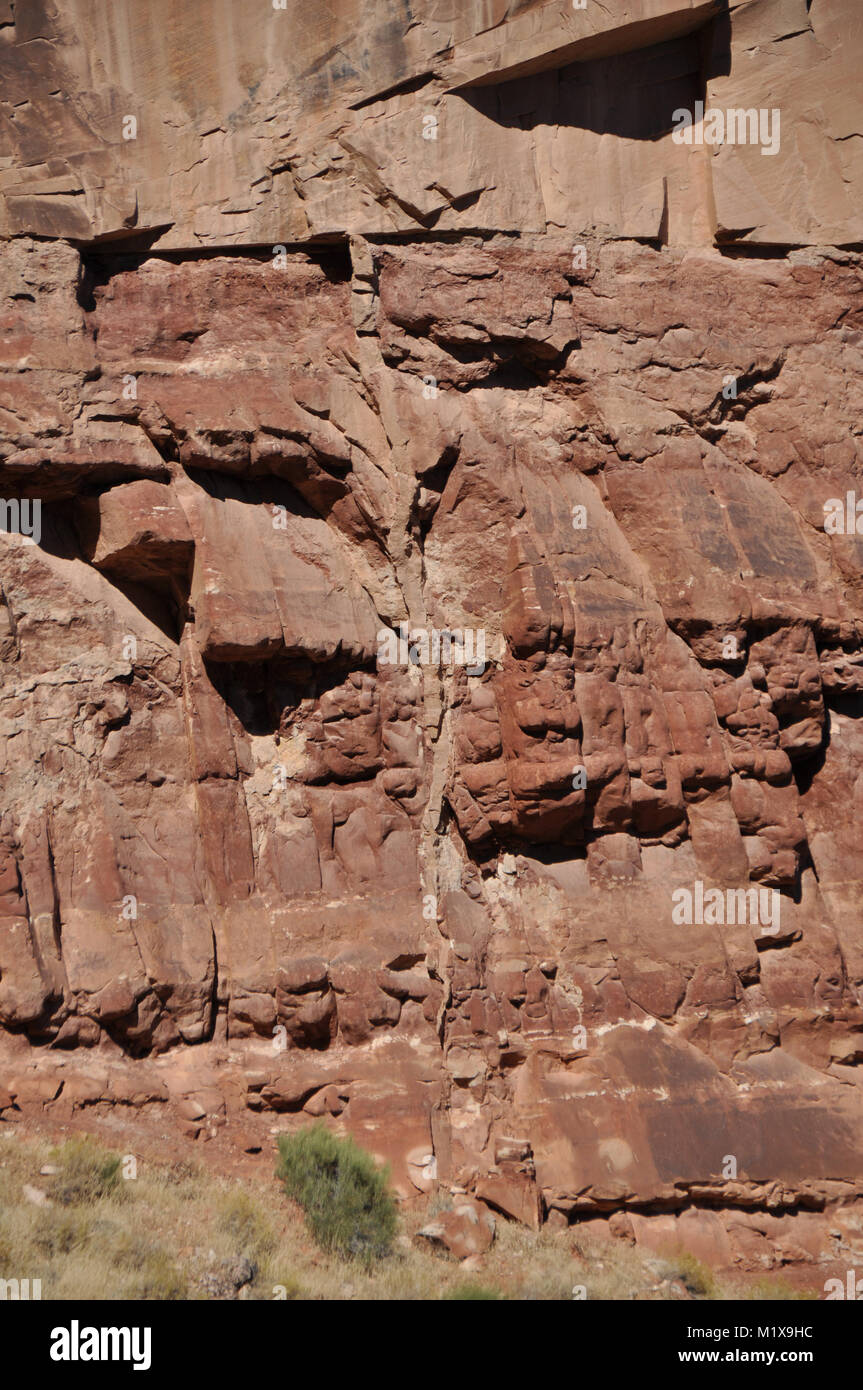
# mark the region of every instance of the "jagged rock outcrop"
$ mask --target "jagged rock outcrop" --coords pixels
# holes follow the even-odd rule
[[[863,28],[845,0],[474,5],[338,5],[318,26],[244,0],[228,32],[194,4],[152,7],[142,27],[122,5],[0,4],[0,56],[5,86],[0,169],[0,479],[6,524],[0,535],[0,1119],[122,1106],[253,1147],[278,1116],[332,1116],[390,1161],[406,1195],[446,1182],[527,1224],[605,1213],[625,1239],[683,1238],[720,1262],[823,1262],[858,1238],[863,1189],[861,849],[863,598],[857,516],[863,328],[859,68]],[[781,149],[675,142],[672,113],[695,104],[781,109]],[[138,136],[123,142],[121,119],[137,112]]]

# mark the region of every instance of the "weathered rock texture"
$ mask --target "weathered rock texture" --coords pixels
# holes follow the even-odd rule
[[[615,0],[611,3],[355,0],[324,6],[4,0],[0,7],[0,355],[2,498],[40,502],[39,543],[1,533],[0,1118],[126,1105],[252,1146],[280,1114],[333,1116],[390,1161],[405,1194],[446,1182],[523,1222],[604,1213],[625,1238],[683,1240],[719,1262],[813,1262],[855,1247],[863,1232],[863,869],[863,550],[859,536],[825,530],[825,505],[860,486],[863,358],[863,25],[855,0]],[[781,110],[781,150],[676,144],[671,114],[696,103]],[[776,891],[780,922],[678,923],[671,894],[695,887]],[[485,663],[424,649],[383,659],[382,631],[459,631],[485,643]]]

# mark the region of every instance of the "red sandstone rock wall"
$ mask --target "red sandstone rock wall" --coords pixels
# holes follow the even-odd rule
[[[863,25],[852,0],[624,3],[338,4],[328,20],[239,0],[228,24],[202,4],[0,4],[0,474],[7,526],[0,536],[0,1117],[125,1104],[247,1142],[280,1113],[335,1116],[392,1162],[405,1193],[448,1180],[532,1224],[554,1213],[726,1211],[709,1238],[754,1259],[758,1241],[823,1240],[782,1213],[824,1210],[856,1232],[863,1171],[861,876],[863,556],[854,507],[861,483]],[[675,141],[672,112],[695,104],[781,110],[780,149]]]

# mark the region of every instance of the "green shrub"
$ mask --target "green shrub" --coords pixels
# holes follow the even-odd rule
[[[323,1249],[368,1264],[390,1253],[397,1226],[395,1202],[388,1188],[388,1172],[377,1168],[372,1158],[349,1138],[339,1139],[320,1123],[295,1135],[282,1135],[279,1140],[280,1161],[276,1173],[283,1181],[287,1194],[303,1208],[310,1231]]]

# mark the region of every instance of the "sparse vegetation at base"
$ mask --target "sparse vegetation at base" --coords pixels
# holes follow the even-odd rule
[[[693,1297],[708,1300],[719,1297],[717,1282],[712,1270],[689,1252],[682,1251],[669,1257],[662,1272],[666,1278],[679,1281]]]
[[[279,1300],[569,1301],[586,1295],[588,1301],[679,1298],[790,1299],[812,1297],[781,1278],[728,1282],[684,1252],[661,1258],[582,1226],[534,1231],[500,1217],[494,1244],[480,1262],[469,1265],[432,1251],[415,1238],[445,1194],[402,1209],[398,1216],[384,1176],[368,1154],[323,1131],[330,1143],[305,1131],[262,1157],[260,1178],[222,1176],[207,1169],[205,1148],[192,1160],[166,1161],[137,1154],[137,1177],[127,1180],[125,1158],[92,1139],[73,1138],[59,1145],[28,1135],[22,1126],[0,1125],[0,1279],[41,1279],[43,1299],[122,1300],[236,1299]],[[336,1190],[335,1214],[317,1229],[332,1237],[332,1247],[323,1249],[301,1210],[284,1196],[273,1159],[283,1168],[287,1150],[291,1185],[308,1193],[314,1211]],[[333,1184],[333,1154],[338,1156],[342,1187]],[[390,1250],[386,1259],[364,1259],[369,1250]],[[361,1236],[360,1249],[351,1249],[351,1228]]]
[[[503,1300],[504,1296],[500,1291],[477,1283],[463,1283],[455,1286],[446,1292],[442,1297],[447,1301],[498,1301]]]
[[[119,1192],[121,1157],[108,1153],[87,1136],[72,1138],[51,1155],[59,1169],[51,1184],[51,1199],[63,1205],[83,1205]]]

